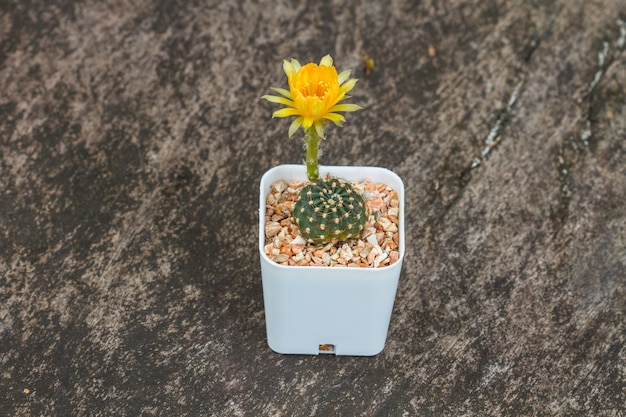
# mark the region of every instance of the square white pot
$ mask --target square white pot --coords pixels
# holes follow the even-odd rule
[[[351,181],[370,180],[377,183],[385,183],[398,193],[400,206],[399,223],[399,259],[391,265],[377,268],[362,268],[307,266],[286,266],[275,263],[264,253],[265,237],[264,233],[266,198],[273,182],[282,179],[286,181],[303,181],[307,179],[305,165],[281,165],[271,169],[264,174],[260,183],[259,236],[259,248],[268,345],[276,352],[286,354],[308,354],[333,353],[337,355],[352,355],[367,356],[379,354],[384,348],[405,252],[404,211],[404,186],[399,176],[387,169],[375,167],[337,166],[320,166],[320,178],[327,174]],[[330,345],[330,351],[319,349],[323,345]]]

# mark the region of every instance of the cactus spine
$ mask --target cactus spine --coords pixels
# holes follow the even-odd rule
[[[362,196],[348,183],[336,178],[324,180],[319,180],[304,187],[294,208],[294,218],[302,236],[312,243],[326,243],[334,239],[343,240],[359,236],[367,220],[367,212]]]

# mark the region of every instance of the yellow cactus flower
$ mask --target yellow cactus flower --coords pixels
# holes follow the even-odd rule
[[[306,131],[313,127],[319,137],[324,138],[323,129],[327,119],[340,126],[346,119],[339,113],[359,110],[362,108],[355,104],[339,104],[343,100],[348,98],[347,93],[354,88],[358,79],[350,78],[351,70],[347,70],[338,74],[330,55],[326,55],[321,59],[320,64],[310,63],[303,66],[295,59],[283,60],[283,69],[288,78],[289,90],[278,88],[271,88],[282,96],[265,95],[261,97],[271,102],[286,105],[287,107],[274,112],[272,117],[285,117],[296,116],[289,129],[289,138],[301,127]]]

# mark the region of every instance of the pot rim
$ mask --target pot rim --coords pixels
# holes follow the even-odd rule
[[[393,264],[375,268],[373,267],[352,268],[345,266],[315,266],[282,265],[272,261],[264,252],[265,240],[265,198],[272,183],[280,178],[289,181],[294,177],[303,177],[306,181],[306,169],[304,165],[288,164],[282,164],[271,168],[265,172],[260,181],[259,210],[259,249],[261,260],[279,269],[286,268],[304,268],[308,270],[328,270],[328,268],[344,268],[348,270],[354,270],[360,273],[376,273],[376,271],[386,271],[402,267],[406,245],[404,211],[405,194],[403,181],[396,173],[386,168],[374,166],[330,166],[320,165],[320,176],[337,171],[337,176],[350,181],[358,181],[367,179],[374,174],[370,172],[377,172],[376,177],[386,177],[388,181],[394,184],[388,184],[398,193],[400,206],[399,223],[399,259]],[[353,174],[351,178],[343,178],[344,174]],[[378,179],[372,181],[387,183]],[[279,174],[282,170],[286,172]],[[358,173],[358,176],[353,175]]]

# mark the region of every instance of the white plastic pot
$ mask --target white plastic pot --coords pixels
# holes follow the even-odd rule
[[[333,353],[337,355],[352,355],[367,356],[379,354],[384,349],[405,251],[404,214],[404,187],[401,179],[392,171],[378,167],[320,166],[320,178],[327,174],[351,181],[370,180],[377,183],[385,183],[398,193],[400,206],[399,223],[399,259],[392,265],[376,268],[325,267],[319,266],[286,266],[275,263],[264,253],[264,225],[266,197],[275,181],[282,179],[288,182],[307,180],[305,165],[281,165],[271,169],[264,174],[260,182],[259,247],[268,345],[276,352],[286,354],[308,354]]]

